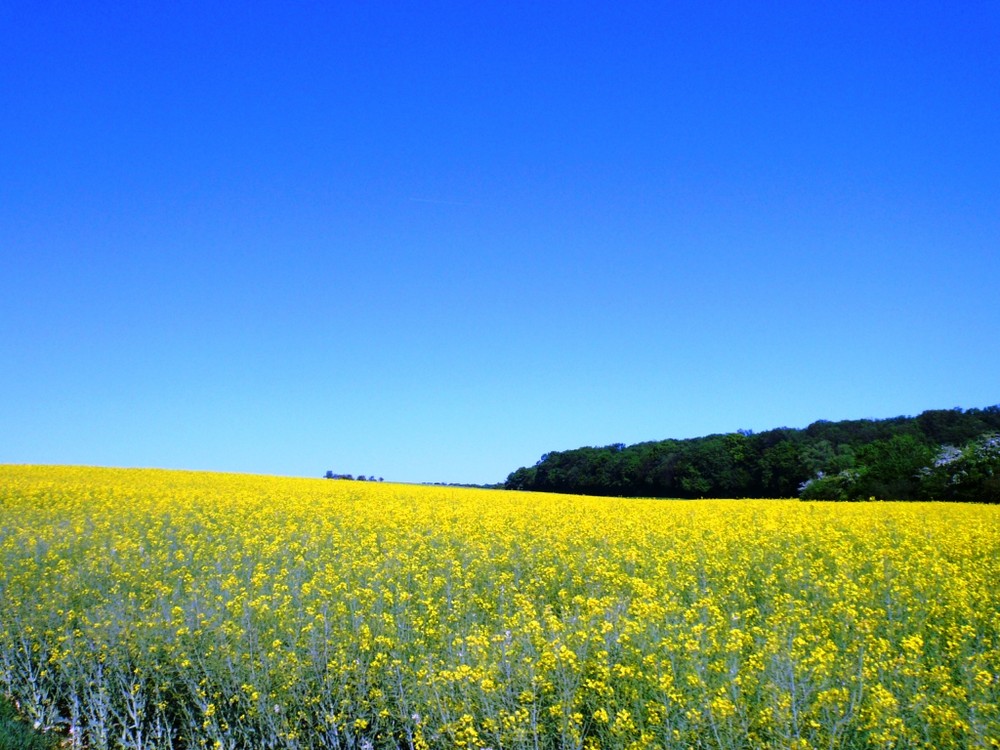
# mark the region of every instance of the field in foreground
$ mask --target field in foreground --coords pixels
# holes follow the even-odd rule
[[[76,748],[143,748],[897,748],[1000,747],[1000,507],[941,504],[812,504],[789,501],[640,501],[399,485],[162,471],[0,466],[0,689],[40,726],[62,726]]]

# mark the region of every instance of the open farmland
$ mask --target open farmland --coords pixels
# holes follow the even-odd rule
[[[1000,507],[947,504],[832,504],[789,501],[644,501],[370,483],[144,470],[0,466],[0,689],[40,726],[60,726],[79,748],[835,748],[1000,748]]]

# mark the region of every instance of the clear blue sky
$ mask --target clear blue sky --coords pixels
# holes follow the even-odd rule
[[[1000,403],[1000,5],[994,2],[238,3],[65,3],[7,0],[0,13],[0,462],[151,466],[304,475],[335,471],[403,481],[493,482],[551,450],[811,423],[815,419],[876,418]]]

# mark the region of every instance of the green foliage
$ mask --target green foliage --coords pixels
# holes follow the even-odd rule
[[[797,494],[801,478],[813,473],[808,467],[799,445],[785,437],[775,444],[762,450],[759,463],[761,492],[768,497],[791,497]]]
[[[815,477],[803,483],[800,487],[800,498],[804,500],[847,501],[863,500],[862,481],[866,472],[858,469],[846,469],[832,475],[827,475],[821,472]]]
[[[14,707],[7,701],[0,698],[0,750],[53,750],[59,745],[55,737],[45,735],[33,729],[31,725],[18,716]]]
[[[920,471],[932,461],[937,448],[911,434],[902,433],[885,440],[879,440],[862,446],[857,450],[856,459],[860,466],[866,467],[857,480],[856,491],[860,498],[875,497],[885,499],[907,499],[920,497]]]
[[[964,445],[986,433],[1000,432],[1000,405],[981,409],[928,410],[917,417],[899,417],[883,420],[816,421],[804,429],[780,428],[757,434],[745,430],[684,440],[667,440],[626,446],[622,444],[546,453],[534,467],[523,467],[510,474],[504,486],[509,489],[627,497],[729,498],[736,497],[795,497],[838,500],[887,499],[965,499],[993,502],[1000,473],[991,474],[969,457],[960,469],[965,472],[960,480],[940,471],[927,473],[945,444]]]
[[[1000,503],[1000,434],[993,433],[969,442],[964,448],[958,449],[952,446],[944,446],[931,465],[921,472],[922,493],[929,499],[937,500],[976,501],[994,503]]]

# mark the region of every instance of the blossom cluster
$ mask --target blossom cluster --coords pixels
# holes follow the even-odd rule
[[[72,748],[178,749],[461,748],[996,748],[1000,726],[1000,507],[949,503],[845,504],[786,501],[678,501],[622,500],[455,488],[146,470],[0,466],[0,690],[39,725],[64,731]]]

